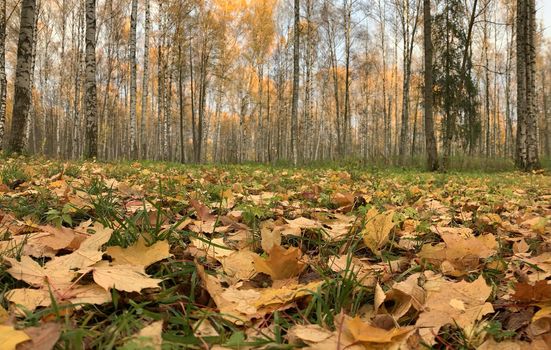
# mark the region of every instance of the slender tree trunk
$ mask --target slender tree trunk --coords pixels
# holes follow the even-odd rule
[[[436,141],[434,130],[433,111],[433,72],[432,61],[433,51],[431,30],[432,32],[431,4],[431,0],[423,0],[424,18],[424,60],[425,64],[424,79],[424,105],[425,137],[427,153],[427,166],[430,171],[434,171],[438,170],[438,161]]]
[[[4,134],[5,129],[6,109],[7,84],[6,67],[6,54],[5,50],[6,42],[6,26],[7,22],[6,13],[6,0],[0,0],[0,152],[3,148]]]
[[[345,90],[344,113],[343,142],[343,156],[346,156],[352,145],[351,138],[351,129],[350,106],[350,62],[351,40],[350,36],[351,24],[351,8],[352,4],[348,0],[344,0],[344,18],[345,52]]]
[[[95,50],[96,40],[96,0],[86,0],[86,78],[85,101],[86,129],[86,139],[85,158],[92,158],[97,156],[97,99],[96,76],[96,54]]]
[[[138,157],[137,150],[136,134],[137,126],[136,110],[137,104],[136,92],[137,88],[137,62],[136,51],[137,29],[138,0],[132,0],[131,9],[131,18],[130,22],[131,26],[130,33],[130,76],[130,128],[129,126],[130,140],[129,155],[130,159],[135,159]]]
[[[294,165],[298,164],[298,122],[298,111],[299,77],[300,35],[300,0],[294,0],[294,28],[293,51],[293,84],[292,99],[291,122],[291,138],[292,160]]]
[[[21,8],[21,15],[18,46],[17,51],[17,59],[15,83],[15,89],[12,118],[10,141],[7,148],[9,152],[15,152],[19,153],[23,151],[26,126],[28,121],[28,116],[31,105],[32,92],[31,89],[31,76],[32,62],[33,32],[35,23],[36,9],[36,0],[23,0]]]
[[[196,115],[195,110],[195,90],[194,71],[192,51],[192,42],[190,37],[189,57],[190,75],[190,92],[191,106],[192,128],[192,132],[193,154],[193,161],[197,162],[198,143]]]
[[[535,47],[535,16],[536,12],[535,5],[535,0],[517,0],[517,112],[518,116],[517,121],[517,137],[516,162],[518,167],[526,171],[531,171],[540,167],[538,151],[537,134],[537,123],[535,87],[535,66],[536,62]]]
[[[179,104],[180,130],[179,128],[180,144],[180,162],[183,163],[185,162],[185,145],[184,130],[185,108],[185,97],[184,74],[184,60],[182,57],[182,48],[180,44],[178,47],[178,84]]]
[[[148,106],[147,102],[148,98],[149,76],[149,33],[151,25],[150,14],[150,0],[145,0],[145,16],[144,39],[143,69],[142,94],[141,109],[140,142],[140,156],[143,158],[147,158],[147,146],[146,131],[148,116]]]

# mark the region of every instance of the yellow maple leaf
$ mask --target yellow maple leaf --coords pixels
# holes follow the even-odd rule
[[[375,327],[363,321],[358,317],[354,318],[346,321],[346,328],[351,334],[355,341],[365,343],[392,343],[400,339],[400,337],[412,331],[413,327],[393,328],[389,330]]]
[[[381,255],[380,249],[388,243],[390,233],[395,225],[393,221],[394,212],[390,211],[383,213],[377,213],[377,210],[373,208],[367,214],[367,222],[365,227],[362,232],[365,245],[375,254],[379,256]]]
[[[268,259],[263,259],[260,257],[255,257],[254,262],[256,270],[259,272],[265,273],[271,276],[273,280],[279,280],[291,278],[299,275],[305,267],[304,263],[300,261],[302,254],[301,250],[295,247],[292,247],[288,249],[276,245],[270,250]]]
[[[30,340],[30,338],[25,332],[14,329],[12,326],[0,325],[0,350],[15,350],[17,345],[26,341]]]
[[[122,291],[131,292],[139,292],[143,289],[150,288],[158,288],[158,284],[163,280],[159,279],[153,279],[146,274],[143,266],[124,265],[110,266],[100,266],[92,267],[94,281],[106,290],[111,288]]]
[[[106,253],[112,257],[113,261],[112,265],[134,265],[147,267],[157,262],[172,256],[169,252],[169,243],[166,241],[159,241],[147,247],[143,236],[140,236],[135,244],[127,248],[124,248],[116,246],[107,248]]]

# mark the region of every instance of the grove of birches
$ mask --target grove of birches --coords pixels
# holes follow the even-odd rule
[[[0,5],[0,146],[5,152],[43,155],[63,159],[137,160],[142,159],[200,163],[285,162],[292,164],[349,160],[399,165],[422,162],[431,170],[444,170],[468,157],[509,160],[525,171],[536,170],[551,153],[551,60],[551,53],[534,0],[122,0],[1,0]]]

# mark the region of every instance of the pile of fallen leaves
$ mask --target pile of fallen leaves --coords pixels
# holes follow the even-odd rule
[[[500,174],[496,176],[373,173],[356,169],[342,170],[296,170],[256,167],[176,167],[163,164],[112,165],[96,163],[60,164],[48,161],[5,159],[0,167],[4,180],[0,187],[0,349],[51,349],[55,346],[74,348],[215,348],[405,349],[438,348],[491,349],[549,349],[551,344],[551,178],[543,174]],[[120,328],[117,322],[132,311],[134,321]],[[25,179],[8,177],[16,166]],[[83,330],[85,335],[75,339],[75,330]]]

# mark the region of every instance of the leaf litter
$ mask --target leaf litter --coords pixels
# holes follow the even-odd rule
[[[551,180],[544,174],[510,174],[481,176],[375,173],[356,170],[292,170],[257,167],[171,167],[162,163],[117,165],[95,163],[63,164],[30,160],[24,167],[29,179],[14,190],[3,187],[0,202],[0,234],[1,280],[0,349],[52,348],[57,344],[83,345],[87,348],[156,349],[181,347],[223,349],[233,348],[386,349],[458,348],[469,349],[548,349],[551,337]],[[75,332],[85,334],[76,341]],[[57,165],[59,173],[50,173]]]

